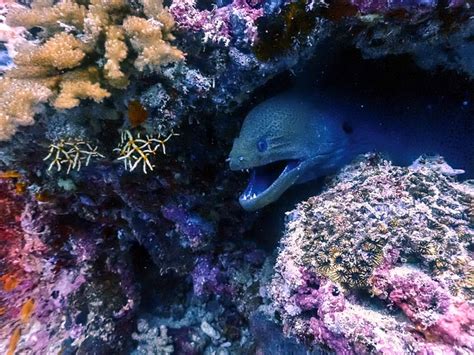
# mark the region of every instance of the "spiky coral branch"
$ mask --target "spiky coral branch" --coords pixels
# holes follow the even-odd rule
[[[48,168],[49,171],[55,167],[57,171],[61,171],[64,164],[68,167],[66,173],[69,174],[71,170],[75,170],[79,171],[82,167],[82,165],[88,166],[92,158],[97,158],[99,157],[104,158],[104,156],[97,151],[98,147],[93,147],[87,142],[79,140],[74,140],[68,141],[62,140],[58,142],[50,145],[49,153],[43,160],[50,160],[51,162]]]
[[[166,154],[166,149],[165,145],[172,136],[176,136],[179,134],[172,133],[162,140],[160,136],[154,137],[148,135],[142,138],[139,132],[135,138],[130,131],[126,130],[122,132],[120,145],[113,150],[119,153],[119,158],[116,160],[123,160],[125,169],[131,172],[137,168],[141,162],[143,171],[146,175],[148,168],[151,172],[155,169],[150,160],[152,156],[156,155],[160,147],[161,147],[163,154]]]

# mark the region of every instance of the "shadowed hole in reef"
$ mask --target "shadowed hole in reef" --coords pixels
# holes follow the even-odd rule
[[[322,190],[324,178],[320,178],[300,185],[295,185],[283,194],[278,201],[256,212],[258,215],[257,221],[247,235],[248,238],[257,242],[259,247],[264,249],[270,252],[274,250],[283,234],[285,223],[285,212],[292,210],[297,203],[306,199],[311,196],[319,194]]]
[[[135,277],[140,287],[140,309],[137,314],[149,313],[153,312],[157,306],[165,308],[169,305],[180,302],[180,296],[184,296],[191,286],[190,284],[183,282],[183,278],[178,276],[173,272],[169,272],[162,276],[154,263],[150,255],[144,247],[137,243],[131,247],[130,252]],[[173,289],[173,293],[168,291]]]

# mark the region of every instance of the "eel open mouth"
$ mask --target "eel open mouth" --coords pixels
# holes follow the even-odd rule
[[[247,187],[238,200],[245,209],[252,210],[257,209],[277,199],[288,187],[292,185],[295,179],[295,173],[301,162],[298,160],[282,160],[252,168],[251,169],[250,181]]]

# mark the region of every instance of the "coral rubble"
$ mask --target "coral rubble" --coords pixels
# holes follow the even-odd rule
[[[472,245],[474,234],[471,214],[474,198],[474,189],[468,182],[461,184],[451,178],[453,170],[448,168],[441,158],[421,158],[408,168],[397,167],[377,156],[367,155],[361,160],[343,169],[323,193],[299,204],[295,210],[288,213],[287,226],[275,267],[276,273],[268,289],[281,317],[285,332],[298,337],[306,343],[321,343],[338,353],[368,353],[374,351],[384,353],[436,352],[453,353],[460,351],[472,351],[474,346],[474,329],[472,284],[473,272]]]

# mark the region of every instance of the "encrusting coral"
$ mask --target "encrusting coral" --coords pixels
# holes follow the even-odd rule
[[[344,168],[325,192],[299,204],[296,209],[288,214],[287,228],[275,268],[276,272],[269,289],[274,304],[281,315],[285,331],[311,344],[324,344],[338,353],[370,353],[374,351],[385,354],[416,353],[449,353],[468,352],[474,349],[474,329],[472,281],[473,267],[472,255],[473,225],[467,214],[474,200],[474,189],[468,182],[460,184],[451,177],[460,172],[449,167],[441,158],[420,158],[409,168],[396,167],[377,156],[367,155],[363,160]]]
[[[174,24],[173,18],[160,1],[141,0],[140,7],[121,0],[109,1],[104,0],[78,1],[64,0],[56,3],[48,0],[37,0],[32,2],[30,9],[16,4],[11,4],[7,16],[7,23],[11,26],[21,26],[27,29],[38,28],[43,30],[37,35],[39,41],[22,41],[17,47],[13,66],[0,80],[1,91],[0,102],[0,140],[7,140],[15,133],[17,126],[33,125],[33,117],[38,104],[49,100],[55,109],[68,109],[78,106],[83,99],[90,99],[99,102],[111,95],[110,91],[115,88],[122,89],[128,86],[130,76],[141,74],[144,70],[153,71],[158,70],[161,66],[184,59],[184,53],[169,43],[175,38],[171,34]],[[12,99],[21,93],[21,103]]]

